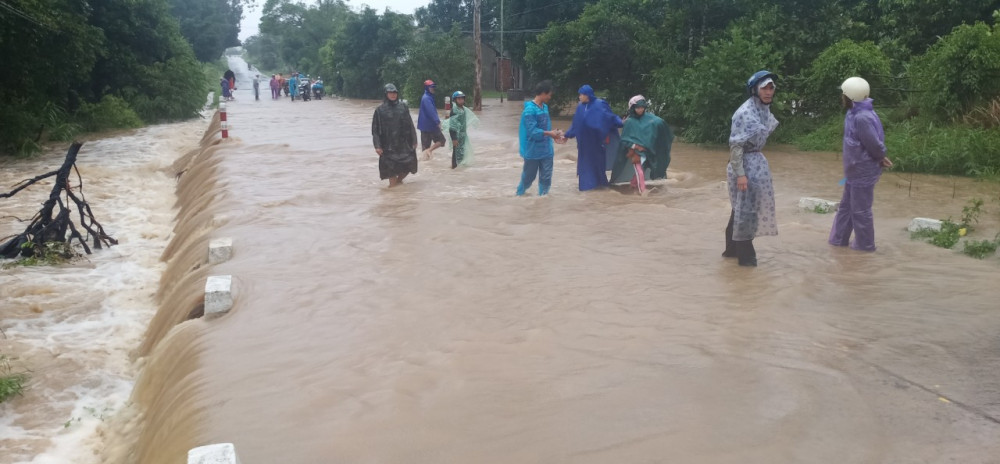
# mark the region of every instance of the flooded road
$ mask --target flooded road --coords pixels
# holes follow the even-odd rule
[[[839,197],[840,164],[834,155],[765,150],[775,175],[780,236],[756,242],[761,266],[750,270],[719,257],[730,206],[724,186],[726,151],[675,144],[669,180],[646,198],[611,191],[577,192],[573,143],[558,148],[552,193],[545,198],[513,196],[522,163],[515,147],[520,102],[487,102],[480,130],[470,132],[478,156],[473,167],[451,171],[449,155],[441,150],[399,189],[380,181],[369,129],[376,102],[253,100],[244,74],[228,114],[234,141],[182,161],[178,216],[157,297],[160,306],[135,354],[143,360],[132,412],[117,415],[100,452],[105,462],[181,463],[189,447],[233,441],[243,462],[462,463],[752,462],[883,463],[934,462],[995,463],[1000,455],[1000,259],[979,261],[910,239],[904,228],[912,216],[957,217],[969,197],[988,199],[981,229],[991,237],[998,229],[997,185],[927,176],[886,175],[876,190],[877,254],[863,254],[825,244],[832,217],[798,210],[799,196]],[[234,275],[236,306],[222,317],[198,317],[206,275]],[[205,245],[210,237],[233,237],[234,257],[224,264],[204,266]]]
[[[241,93],[230,107],[232,134],[242,142],[213,155],[218,182],[190,198],[213,198],[202,207],[221,225],[209,235],[234,237],[235,257],[210,271],[237,279],[236,306],[226,317],[184,321],[155,344],[151,371],[148,420],[133,458],[141,462],[174,462],[191,445],[233,441],[244,461],[394,463],[431,462],[842,462],[995,462],[1000,452],[998,260],[978,261],[911,240],[903,229],[912,215],[955,215],[969,196],[995,196],[994,185],[923,177],[915,190],[897,185],[909,176],[887,176],[877,191],[878,254],[862,254],[825,245],[831,217],[797,210],[800,195],[838,196],[839,162],[832,156],[768,151],[776,176],[781,238],[760,241],[761,267],[747,270],[719,257],[729,202],[721,185],[726,153],[678,144],[668,185],[646,198],[606,191],[579,193],[575,188],[572,144],[560,148],[550,197],[514,197],[520,165],[515,143],[520,103],[490,103],[482,113],[483,129],[471,134],[479,155],[474,167],[452,171],[442,150],[402,187],[390,190],[377,179],[376,157],[369,143],[373,102],[263,100],[257,104]],[[174,323],[193,308],[174,308]]]

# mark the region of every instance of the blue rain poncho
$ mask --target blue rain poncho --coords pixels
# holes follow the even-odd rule
[[[421,99],[418,116],[417,129],[422,132],[436,132],[441,121],[437,111],[434,96],[430,91],[429,87],[425,87],[425,92]]]
[[[442,120],[441,125],[443,132],[456,135],[462,142],[457,151],[456,156],[458,165],[463,166],[468,166],[473,162],[474,156],[474,151],[467,132],[471,128],[473,129],[479,127],[479,119],[471,109],[466,106],[459,107],[458,105],[454,105],[451,111],[449,119]],[[453,150],[451,136],[445,138],[446,141],[445,150]]]
[[[605,100],[597,98],[591,86],[585,85],[579,89],[579,93],[588,96],[588,102],[578,104],[571,126],[565,134],[565,138],[576,138],[578,150],[577,173],[579,180],[579,190],[584,191],[608,185],[606,160],[607,156],[606,148],[611,131],[617,133],[617,128],[622,127],[622,121],[611,109]]]

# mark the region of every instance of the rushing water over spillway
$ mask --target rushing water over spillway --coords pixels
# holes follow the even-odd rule
[[[912,216],[956,216],[968,197],[984,197],[992,214],[980,228],[996,231],[996,184],[918,176],[887,175],[877,189],[875,209],[879,251],[869,255],[826,245],[831,217],[797,209],[799,196],[838,197],[839,163],[834,155],[765,150],[775,173],[780,237],[759,242],[760,267],[748,270],[720,257],[729,204],[724,186],[726,152],[676,144],[670,178],[646,198],[607,190],[577,192],[572,143],[558,149],[552,194],[544,198],[513,196],[520,169],[515,137],[521,102],[487,102],[480,129],[469,132],[478,150],[474,166],[453,170],[443,149],[397,189],[380,182],[369,129],[375,102],[254,100],[243,81],[228,112],[233,140],[182,163],[179,223],[164,257],[170,264],[159,289],[160,307],[139,350],[148,359],[134,397],[140,414],[126,421],[109,461],[152,463],[182,462],[187,448],[232,441],[244,463],[428,463],[786,462],[859,463],[938,462],[991,463],[1000,455],[1000,312],[997,259],[979,261],[911,239],[904,228]],[[206,275],[233,275],[236,305],[223,316],[198,317]],[[208,237],[233,237],[232,260],[212,267],[203,263]]]

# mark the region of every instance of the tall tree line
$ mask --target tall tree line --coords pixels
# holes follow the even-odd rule
[[[0,60],[4,65],[0,80],[0,153],[24,153],[36,150],[45,140],[69,138],[77,131],[136,126],[143,124],[181,119],[195,115],[205,102],[206,79],[190,42],[196,43],[200,54],[207,60],[218,58],[226,46],[234,44],[242,11],[239,0],[73,0],[3,0],[0,4]],[[188,21],[195,16],[207,18],[212,24],[196,25]],[[190,24],[188,39],[182,34],[180,23]]]

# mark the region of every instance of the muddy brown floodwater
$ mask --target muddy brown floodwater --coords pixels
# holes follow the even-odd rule
[[[379,179],[369,128],[375,101],[253,101],[245,82],[228,108],[233,141],[186,158],[178,190],[180,217],[164,257],[168,262],[157,296],[160,306],[137,353],[144,362],[131,413],[123,413],[108,427],[107,462],[176,463],[194,446],[232,441],[244,463],[638,463],[671,462],[712,463],[997,463],[1000,446],[1000,258],[981,261],[910,239],[904,227],[913,216],[956,217],[972,196],[987,199],[980,238],[992,238],[998,227],[998,185],[962,179],[889,173],[877,187],[875,205],[878,253],[865,254],[825,244],[832,217],[797,209],[799,196],[839,197],[840,164],[835,154],[798,153],[777,146],[765,150],[775,175],[780,236],[759,242],[760,267],[748,270],[720,257],[729,209],[725,181],[726,151],[676,143],[668,181],[645,198],[609,190],[580,193],[576,188],[573,142],[558,148],[552,193],[545,198],[513,196],[521,166],[515,143],[520,102],[486,102],[481,128],[469,134],[478,149],[476,163],[455,171],[443,149],[403,186],[389,190]],[[236,306],[222,317],[197,317],[206,275],[234,275]],[[210,237],[234,237],[234,258],[212,267],[201,263]]]

